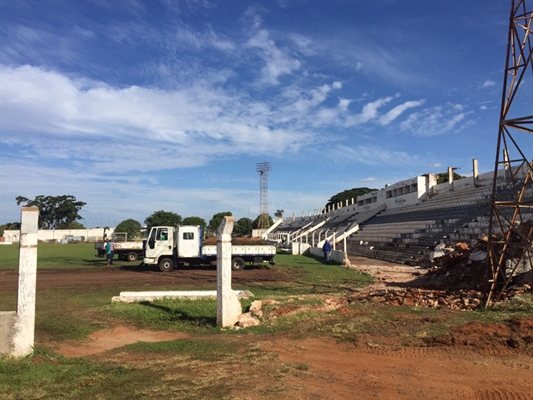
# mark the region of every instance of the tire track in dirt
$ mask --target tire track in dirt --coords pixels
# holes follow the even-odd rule
[[[476,400],[533,400],[533,394],[514,390],[509,390],[502,388],[496,388],[498,389],[484,390],[478,391],[476,394]]]

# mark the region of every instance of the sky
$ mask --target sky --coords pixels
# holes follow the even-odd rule
[[[472,158],[478,158],[480,173],[494,170],[511,1],[505,0],[327,0],[232,1],[222,0],[39,0],[0,0],[0,223],[20,221],[20,209],[14,198],[69,194],[86,203],[80,214],[86,227],[113,226],[130,217],[142,223],[153,212],[162,210],[209,219],[218,212],[231,211],[236,218],[256,218],[260,211],[260,179],[255,165],[269,161],[268,188],[268,211],[284,210],[284,217],[307,215],[324,206],[337,192],[358,187],[378,188],[422,174],[446,172],[449,165],[462,175],[472,175]]]

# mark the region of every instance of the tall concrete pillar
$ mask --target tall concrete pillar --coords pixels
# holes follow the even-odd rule
[[[476,185],[479,173],[478,170],[478,160],[474,158],[473,161],[473,181],[475,187]]]
[[[451,184],[453,183],[453,169],[452,167],[448,167],[448,183]]]
[[[510,167],[511,167],[508,149],[503,149],[504,167],[505,175],[505,179],[508,180],[510,179]]]
[[[18,293],[17,314],[14,331],[12,356],[21,357],[33,354],[35,323],[36,285],[37,263],[37,242],[39,209],[36,207],[23,207],[21,214],[21,223],[19,249],[19,272]]]
[[[231,235],[235,221],[234,216],[225,216],[217,230],[217,323],[218,327],[231,327],[238,321],[238,317],[242,312],[242,308],[238,298],[231,286],[232,246],[231,239]]]

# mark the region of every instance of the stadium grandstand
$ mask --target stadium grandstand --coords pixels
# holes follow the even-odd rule
[[[389,185],[381,189],[327,208],[315,210],[313,214],[283,219],[268,234],[267,239],[274,241],[280,246],[290,247],[293,243],[304,244],[308,247],[321,248],[326,239],[332,243],[335,249],[344,251],[347,255],[360,256],[399,263],[422,263],[432,258],[436,247],[452,247],[460,241],[472,246],[488,234],[494,176],[494,171],[482,174],[477,174],[477,160],[473,160],[473,176],[453,180],[453,169],[449,167],[449,182],[437,184],[437,175],[425,174]],[[519,168],[511,174],[510,167],[499,170],[496,175],[496,191],[501,199],[507,181],[513,176],[526,182],[527,165]],[[533,221],[533,211],[527,209],[520,214],[519,222]],[[524,191],[529,199],[533,199],[533,187]]]

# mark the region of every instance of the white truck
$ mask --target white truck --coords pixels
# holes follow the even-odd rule
[[[127,242],[113,242],[114,246],[114,253],[118,256],[119,260],[128,261],[132,262],[143,257],[144,250],[142,241],[129,241]],[[105,250],[105,242],[101,241],[95,243],[95,248],[97,251],[97,257],[104,257],[106,253]]]
[[[212,265],[216,262],[217,254],[217,245],[203,245],[203,226],[180,226],[176,227],[158,226],[152,228],[146,242],[143,264],[151,266],[158,266],[159,270],[163,272],[172,271],[179,263],[200,264],[208,264]],[[247,263],[256,263],[267,262],[274,264],[273,260],[276,253],[275,245],[232,245],[232,270],[243,270]]]

